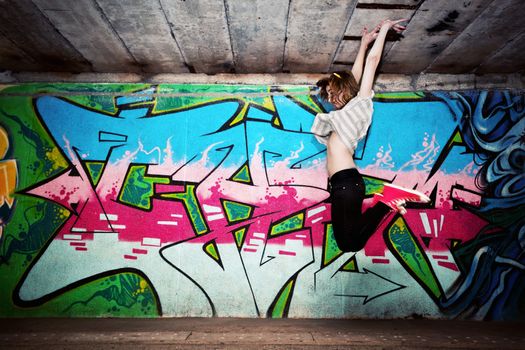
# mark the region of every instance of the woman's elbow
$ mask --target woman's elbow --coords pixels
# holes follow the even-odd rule
[[[381,56],[377,55],[368,55],[366,60],[366,64],[367,66],[372,65],[376,66],[378,65],[381,58]]]

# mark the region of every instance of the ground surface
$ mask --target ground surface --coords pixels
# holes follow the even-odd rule
[[[189,318],[166,318],[162,319],[0,319],[0,349],[73,349],[77,350],[90,349],[308,349],[525,349],[525,323],[456,321],[409,320],[321,320],[285,319]]]

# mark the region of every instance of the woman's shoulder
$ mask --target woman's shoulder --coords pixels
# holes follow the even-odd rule
[[[349,101],[342,109],[345,110],[351,108],[357,104],[364,103],[371,103],[374,96],[374,91],[371,91],[370,95],[366,96],[364,96],[358,92],[358,94]]]
[[[370,93],[366,95],[363,95],[360,90],[359,92],[358,92],[355,98],[366,99],[373,99],[375,95],[374,91],[372,90],[370,90]]]

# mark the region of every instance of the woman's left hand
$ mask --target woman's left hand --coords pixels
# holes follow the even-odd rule
[[[377,25],[374,29],[369,32],[368,31],[366,27],[364,27],[362,31],[362,35],[361,42],[365,45],[367,46],[377,38],[380,27],[378,26]]]

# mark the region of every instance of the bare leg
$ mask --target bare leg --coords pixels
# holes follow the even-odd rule
[[[348,150],[348,149],[341,140],[337,133],[333,131],[330,136],[327,145],[327,169],[329,177],[330,177],[337,172],[345,169],[356,168],[353,158],[353,153]]]

